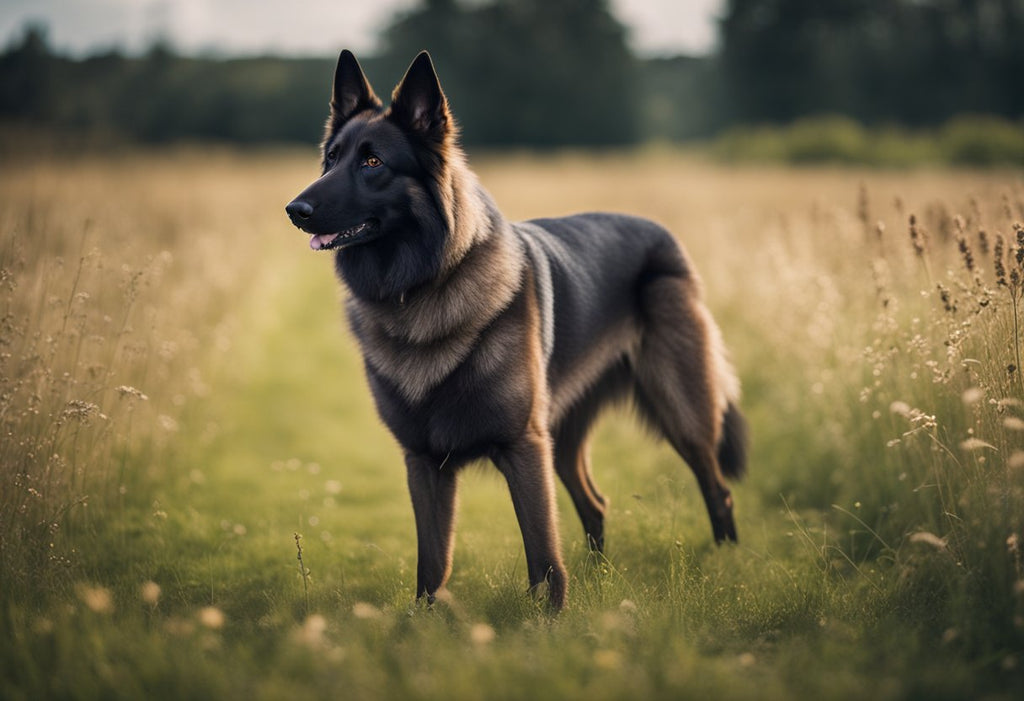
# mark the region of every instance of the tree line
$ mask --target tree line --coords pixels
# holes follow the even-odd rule
[[[1016,120],[1024,116],[1024,40],[1024,0],[729,0],[719,21],[719,47],[713,55],[640,58],[629,50],[627,30],[609,9],[607,0],[425,0],[418,7],[396,16],[381,36],[377,54],[359,57],[377,90],[385,96],[418,49],[429,48],[463,129],[464,142],[472,146],[616,146],[645,141],[703,139],[743,124],[786,124],[806,115],[842,114],[868,125],[937,126],[958,113],[984,113]],[[139,57],[112,50],[78,59],[53,51],[43,27],[31,26],[0,55],[0,123],[104,133],[149,143],[194,139],[239,142],[312,142],[320,135],[335,57],[292,59],[272,56],[226,59],[184,56],[160,41]]]

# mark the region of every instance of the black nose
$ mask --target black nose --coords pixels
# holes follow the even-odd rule
[[[286,212],[293,220],[298,219],[304,220],[309,218],[312,214],[314,209],[309,203],[301,200],[294,200],[286,206]]]

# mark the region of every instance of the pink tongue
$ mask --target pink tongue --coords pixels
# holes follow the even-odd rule
[[[322,235],[313,235],[310,239],[310,248],[313,250],[320,250],[330,243],[338,234],[324,234]]]

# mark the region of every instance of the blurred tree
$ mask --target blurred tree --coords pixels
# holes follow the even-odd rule
[[[642,105],[643,109],[641,131],[644,138],[659,141],[689,141],[714,136],[725,119],[723,100],[724,92],[720,74],[719,62],[713,57],[674,56],[644,60],[640,65]]]
[[[1024,0],[729,0],[721,25],[723,77],[728,88],[728,105],[734,122],[787,122],[810,113],[840,112],[870,123],[894,121],[912,125],[934,125],[960,112],[988,112],[1016,118],[1024,114],[1024,92],[1017,87],[1024,70]]]
[[[729,0],[720,24],[720,55],[637,60],[628,49],[625,29],[610,12],[607,0],[424,0],[417,8],[396,17],[382,36],[381,55],[360,57],[373,83],[384,97],[419,50],[429,48],[468,144],[486,146],[597,146],[627,144],[650,138],[682,140],[712,136],[733,124],[788,123],[807,115],[837,112],[869,125],[935,126],[958,114],[979,113],[1019,120],[1024,114],[1024,0]],[[333,59],[246,58],[226,60],[180,56],[167,41],[157,41],[143,56],[126,56],[115,48],[80,60],[53,53],[44,27],[30,24],[0,55],[0,123],[101,132],[149,142],[197,139],[316,142],[326,113]]]
[[[497,0],[486,3],[460,3],[453,0],[426,0],[421,6],[401,16],[383,33],[383,49],[378,66],[390,86],[420,49],[429,49],[457,117],[464,126],[463,137],[468,144],[501,145],[608,145],[632,143],[639,139],[640,98],[637,63],[627,47],[625,29],[610,13],[606,0]]]
[[[11,113],[19,114],[30,120],[44,119],[52,110],[58,89],[46,28],[40,24],[30,23],[25,28],[21,40],[14,43],[0,58],[0,109],[0,114]]]

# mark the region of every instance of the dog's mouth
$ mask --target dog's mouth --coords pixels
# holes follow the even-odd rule
[[[375,219],[368,219],[360,224],[338,232],[326,234],[313,234],[310,239],[310,249],[319,251],[330,250],[360,243],[373,237],[379,230],[379,221]]]

